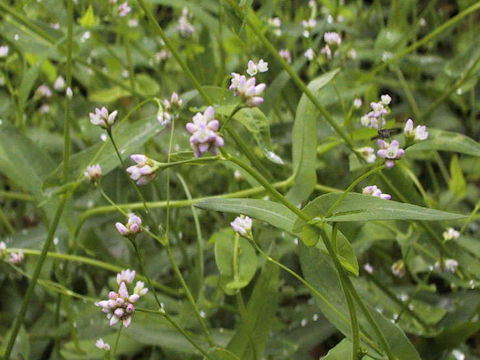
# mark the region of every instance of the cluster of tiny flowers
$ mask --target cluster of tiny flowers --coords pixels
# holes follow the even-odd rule
[[[460,236],[461,235],[460,232],[451,227],[448,227],[444,233],[442,234],[445,241],[454,240],[458,239]]]
[[[353,102],[353,107],[356,109],[360,109],[363,104],[363,102],[361,98],[355,98]]]
[[[236,217],[233,222],[230,223],[230,224],[234,231],[238,233],[243,236],[247,236],[246,235],[251,233],[252,225],[252,219],[247,216],[241,215],[237,217]]]
[[[251,60],[248,61],[248,66],[246,71],[250,76],[254,76],[258,73],[260,72],[262,73],[268,71],[268,63],[266,62],[262,59],[261,58],[257,64]]]
[[[190,22],[191,15],[190,17],[188,10],[185,6],[182,10],[182,14],[179,19],[178,22],[178,26],[177,28],[181,36],[187,38],[191,37],[194,32],[195,28],[194,27]]]
[[[380,148],[377,152],[377,156],[386,159],[385,164],[387,168],[391,168],[395,165],[395,161],[401,158],[405,154],[405,150],[401,148],[398,141],[394,140],[390,143],[379,138],[378,143]]]
[[[7,46],[0,46],[0,58],[3,58],[8,56],[9,52],[9,47]]]
[[[263,103],[264,99],[261,95],[262,95],[267,85],[263,83],[256,85],[256,77],[247,78],[246,76],[235,73],[232,73],[231,85],[230,85],[229,89],[233,91],[235,96],[239,96],[243,98],[246,104],[251,107],[256,107]]]
[[[436,262],[435,265],[436,268],[446,272],[454,274],[458,266],[458,262],[456,260],[452,259],[446,259],[446,260],[441,263],[442,262]]]
[[[291,63],[292,61],[292,59],[290,51],[287,49],[282,49],[279,51],[279,55],[288,63]]]
[[[148,288],[144,288],[144,283],[140,281],[137,282],[133,291],[133,294],[129,294],[127,286],[133,282],[135,277],[135,271],[127,270],[123,270],[121,273],[117,274],[117,283],[119,287],[117,292],[111,291],[108,296],[108,300],[96,302],[95,305],[101,307],[103,312],[107,314],[107,317],[110,321],[110,326],[115,326],[120,320],[126,329],[131,323],[133,314],[135,310],[134,304],[143,296],[148,293]]]
[[[98,349],[106,351],[110,351],[110,346],[109,344],[104,342],[104,340],[100,338],[100,339],[97,340],[95,344]]]
[[[99,164],[95,164],[93,165],[87,166],[86,170],[84,173],[85,178],[89,181],[93,183],[97,181],[102,175],[102,170],[100,165]]]
[[[426,129],[426,126],[418,125],[414,130],[414,124],[412,119],[408,119],[405,126],[404,131],[405,136],[408,138],[412,138],[415,140],[425,140],[428,138],[429,134]]]
[[[141,228],[142,222],[141,218],[136,215],[133,213],[129,213],[127,223],[125,224],[118,222],[115,225],[118,232],[123,236],[129,237],[130,236],[135,235],[143,230]]]
[[[64,90],[65,86],[65,81],[63,77],[62,76],[58,76],[55,81],[53,87],[55,91],[59,92]]]
[[[161,125],[167,125],[171,123],[172,119],[177,119],[179,115],[179,111],[183,104],[183,100],[179,98],[178,94],[175,91],[171,96],[170,100],[166,99],[163,100],[163,106],[160,107],[157,115],[157,119]]]
[[[403,260],[399,260],[392,265],[391,270],[394,276],[401,278],[405,276],[406,272],[405,264],[404,264]]]
[[[371,264],[367,263],[363,265],[363,267],[366,272],[370,274],[372,274],[374,270]]]
[[[125,17],[131,12],[131,8],[128,3],[129,2],[124,2],[118,6],[118,12],[119,16],[124,17]]]
[[[44,84],[40,86],[39,87],[36,91],[36,95],[38,98],[42,98],[42,97],[46,98],[50,98],[52,96],[52,92],[48,86]]]
[[[143,186],[147,184],[155,178],[156,172],[158,168],[158,163],[145,155],[141,154],[134,154],[129,157],[136,163],[136,164],[129,167],[125,170],[129,173],[131,179],[135,181],[137,185]]]
[[[381,95],[381,102],[371,102],[370,104],[372,111],[361,117],[361,122],[363,126],[371,128],[379,129],[384,127],[386,123],[385,116],[389,111],[388,105],[389,105],[391,101],[391,97],[388,95]]]
[[[303,35],[305,38],[309,38],[311,35],[312,28],[315,27],[317,23],[315,19],[310,19],[308,20],[304,20],[302,21],[302,25],[304,29],[303,31]]]
[[[214,107],[208,106],[203,114],[199,112],[192,117],[192,122],[186,124],[186,130],[192,134],[190,138],[190,143],[194,152],[195,157],[199,157],[209,151],[214,155],[218,154],[218,149],[224,145],[224,138],[218,133],[219,125],[219,121],[215,119]]]
[[[282,35],[281,24],[281,19],[277,17],[273,17],[273,18],[268,19],[268,23],[271,28],[272,26],[273,31],[273,34],[279,37],[280,36]]]
[[[115,121],[118,111],[116,110],[111,113],[110,114],[108,110],[104,105],[101,109],[97,108],[95,109],[95,113],[89,113],[90,121],[93,125],[97,125],[105,129],[107,129],[111,127],[115,122]]]
[[[324,40],[326,44],[321,50],[321,52],[327,59],[331,60],[336,49],[341,43],[342,42],[341,38],[339,34],[335,32],[327,32],[325,33],[324,34]]]
[[[17,265],[22,263],[24,259],[24,254],[22,250],[17,251],[19,252],[14,252],[10,253],[9,263],[13,264]]]
[[[391,199],[391,195],[382,193],[382,191],[375,185],[364,187],[362,192],[364,195],[368,195],[380,198],[385,200],[389,200]]]
[[[369,163],[373,163],[376,160],[375,149],[371,147],[362,147],[355,150]]]

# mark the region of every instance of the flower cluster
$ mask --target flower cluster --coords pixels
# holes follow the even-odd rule
[[[457,261],[453,259],[447,259],[444,261],[435,263],[435,267],[440,270],[446,272],[454,274],[456,270],[458,266],[459,265]]]
[[[328,60],[332,59],[333,56],[337,48],[341,43],[342,42],[341,38],[339,34],[335,32],[328,32],[324,33],[324,40],[326,44],[320,51]]]
[[[128,3],[129,2],[124,2],[118,6],[118,12],[119,16],[124,17],[125,17],[131,12],[131,8]]]
[[[192,117],[192,122],[186,124],[186,130],[192,134],[190,138],[190,143],[194,152],[195,157],[200,157],[208,151],[215,155],[218,153],[218,149],[224,145],[224,138],[218,133],[219,125],[219,121],[215,119],[214,107],[208,106],[203,114],[199,112]]]
[[[17,251],[19,252],[11,252],[10,255],[9,261],[12,265],[13,264],[17,265],[22,263],[24,259],[24,254],[22,250]]]
[[[371,102],[370,104],[372,111],[361,117],[361,122],[363,126],[371,128],[379,129],[384,127],[386,123],[385,116],[390,111],[388,107],[391,101],[391,97],[388,95],[381,95],[381,101],[377,102]]]
[[[97,125],[105,129],[109,129],[115,122],[115,121],[118,111],[116,110],[111,113],[110,114],[108,110],[104,105],[101,109],[97,108],[95,109],[95,113],[89,113],[90,121],[93,125]]]
[[[290,51],[287,49],[282,49],[279,51],[279,55],[288,63],[291,63],[292,61],[292,59]]]
[[[380,198],[385,200],[389,200],[391,199],[391,195],[382,193],[382,191],[375,185],[364,187],[362,193],[365,195],[369,195]]]
[[[377,152],[377,155],[382,158],[386,159],[385,164],[387,168],[391,168],[395,165],[395,161],[401,158],[405,154],[405,150],[401,148],[399,142],[396,140],[391,141],[390,143],[379,138],[378,143],[380,148]]]
[[[177,119],[179,115],[179,112],[183,104],[183,100],[179,98],[178,94],[175,91],[171,96],[170,100],[166,99],[163,100],[163,105],[159,106],[159,110],[157,114],[157,119],[160,123],[160,124],[165,126],[171,123],[172,119]]]
[[[236,217],[233,222],[230,223],[230,224],[234,231],[238,233],[243,236],[247,236],[246,235],[251,233],[252,225],[252,219],[247,216],[241,215],[237,217]]]
[[[406,137],[411,139],[412,138],[415,140],[425,140],[428,138],[429,134],[426,129],[426,126],[418,125],[414,130],[414,124],[412,119],[408,119],[405,126],[404,131],[404,133]]]
[[[44,97],[45,98],[49,98],[52,96],[52,92],[48,86],[44,84],[37,88],[36,93],[35,92],[36,97],[40,98]]]
[[[191,17],[186,7],[182,8],[182,13],[178,21],[178,26],[177,28],[179,32],[182,37],[187,38],[191,37],[195,30],[194,26],[192,25],[190,21]]]
[[[95,344],[98,349],[103,350],[107,352],[110,351],[110,346],[109,344],[104,342],[104,340],[100,338],[100,339],[97,340]]]
[[[312,30],[316,25],[317,24],[316,20],[312,18],[312,19],[302,21],[302,25],[304,29],[303,31],[303,35],[305,38],[309,38],[311,35]]]
[[[280,36],[282,35],[281,24],[282,26],[281,19],[277,17],[275,17],[268,19],[268,21],[269,26],[273,29],[273,34],[279,37]]]
[[[364,158],[367,163],[372,163],[376,161],[375,149],[371,147],[362,147],[355,150]]]
[[[248,61],[248,66],[246,71],[250,76],[254,76],[259,72],[263,72],[261,73],[268,71],[268,63],[266,62],[262,59],[261,58],[257,64],[251,60]]]
[[[63,91],[63,90],[65,87],[65,80],[62,76],[58,76],[55,81],[53,86],[54,90],[58,92]]]
[[[140,281],[137,282],[133,291],[133,294],[129,294],[127,285],[133,283],[135,276],[135,271],[127,270],[123,270],[121,273],[117,274],[117,283],[119,287],[117,292],[111,291],[108,295],[108,300],[96,302],[95,305],[101,307],[103,312],[107,314],[107,317],[110,321],[110,326],[115,326],[120,320],[126,329],[131,323],[133,314],[135,310],[134,304],[143,296],[148,293],[148,288],[144,288],[144,283]]]
[[[460,232],[451,227],[448,227],[444,233],[442,234],[445,241],[454,240],[458,239],[460,236],[461,235]]]
[[[315,57],[315,53],[312,48],[308,48],[304,53],[304,56],[310,61],[312,61]]]
[[[129,213],[127,222],[125,225],[119,222],[115,223],[116,228],[121,235],[124,236],[128,237],[133,235],[133,236],[142,231],[141,227],[142,223],[142,219],[133,213]]]
[[[158,169],[159,165],[155,160],[151,159],[145,155],[141,154],[134,154],[129,157],[137,164],[129,167],[125,170],[130,174],[130,178],[136,182],[136,184],[141,186],[147,184],[155,178],[156,174],[156,170]]]
[[[256,77],[247,78],[246,76],[235,73],[232,73],[231,85],[230,85],[229,89],[233,91],[235,96],[239,96],[242,97],[246,104],[251,107],[256,107],[263,103],[264,99],[261,95],[262,95],[266,87],[267,86],[263,83],[256,85]]]
[[[91,182],[93,183],[97,181],[102,175],[102,170],[100,165],[99,164],[95,164],[93,165],[87,166],[86,170],[84,173],[85,178]]]

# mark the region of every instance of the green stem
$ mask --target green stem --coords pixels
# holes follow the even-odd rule
[[[0,191],[0,198],[7,199],[17,200],[28,201],[35,201],[35,197],[31,195],[27,194],[20,193],[1,190]]]
[[[117,333],[117,335],[115,343],[112,354],[112,357],[115,358],[115,355],[117,351],[119,342],[120,339],[123,326],[121,322],[120,323],[120,327]]]
[[[32,277],[23,300],[19,311],[15,319],[11,334],[7,344],[4,356],[4,360],[9,360],[17,336],[21,326],[23,324],[27,309],[33,296],[35,287],[37,283],[41,271],[47,256],[48,250],[52,242],[67,200],[67,196],[65,194],[60,201],[55,214],[54,218],[50,224],[47,236],[39,258],[34,270]]]
[[[67,94],[65,97],[65,117],[64,132],[63,169],[63,179],[64,183],[68,183],[68,177],[70,169],[70,162],[71,140],[70,136],[71,120],[71,107],[70,105],[71,99]],[[72,62],[73,40],[73,0],[67,0],[68,25],[67,26],[67,52],[66,75],[66,88],[70,90],[72,79]]]
[[[166,176],[166,202],[167,200],[166,213],[165,238],[167,242],[169,241],[170,219],[170,207],[171,193],[170,189],[171,173],[170,167],[168,167],[166,171],[167,171]],[[172,148],[173,144],[173,140],[175,125],[175,119],[174,116],[170,124],[171,128],[169,140],[167,159],[167,165],[170,165]]]

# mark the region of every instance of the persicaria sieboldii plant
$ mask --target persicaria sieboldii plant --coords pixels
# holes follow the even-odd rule
[[[478,45],[480,6],[476,1],[425,2],[407,1],[223,1],[71,0],[63,1],[0,1],[0,187],[0,273],[1,359],[206,360],[314,359],[455,360],[480,358],[477,328],[480,277],[479,216],[480,103]]]

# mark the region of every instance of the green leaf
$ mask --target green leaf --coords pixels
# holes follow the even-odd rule
[[[304,244],[308,246],[314,246],[318,243],[320,235],[319,230],[316,226],[307,224],[302,228],[302,236],[301,238]]]
[[[290,201],[296,204],[305,201],[314,189],[316,182],[316,168],[317,128],[316,124],[319,114],[316,108],[304,93],[298,105],[292,132],[292,160],[295,173],[295,181],[294,185],[288,192],[287,197]],[[335,69],[318,77],[309,83],[308,87],[314,94],[331,81],[339,71],[339,69]]]
[[[329,256],[315,247],[313,248],[300,244],[300,264],[305,278],[318,292],[318,294],[313,294],[316,302],[322,312],[326,317],[334,326],[348,337],[351,336],[350,322],[348,309],[338,275],[333,265]],[[393,354],[399,359],[420,360],[418,353],[400,328],[383,317],[383,316],[366,304],[370,311],[372,316],[389,344]],[[360,328],[360,338],[363,344],[373,353],[377,353],[381,348],[379,339],[377,339],[372,328],[362,313],[357,312]],[[351,280],[355,283],[355,278]]]
[[[323,357],[319,360],[342,360],[351,359],[352,357],[352,342],[348,339],[345,338],[328,352],[326,356]],[[373,359],[369,356],[365,356],[361,358],[363,359],[361,360],[371,360]]]
[[[220,281],[222,287],[228,295],[232,295],[236,293],[242,288],[248,285],[255,274],[257,266],[257,259],[255,250],[249,241],[235,233],[231,228],[227,228],[220,231],[213,235],[212,239],[215,243],[215,259],[221,276]]]
[[[153,116],[131,123],[125,122],[119,124],[113,128],[114,137],[122,157],[124,159],[131,155],[150,139],[159,133],[163,128]],[[88,165],[92,163],[98,163],[102,168],[102,174],[106,175],[120,164],[112,144],[109,140],[94,145],[72,156],[70,160],[70,180],[75,181],[82,175]],[[57,185],[60,180],[63,173],[63,163],[51,173],[43,186]]]
[[[119,86],[115,86],[110,88],[93,91],[89,94],[89,100],[93,102],[104,103],[108,103],[113,102],[121,98],[131,96],[130,91],[126,89]],[[136,88],[137,92],[141,95],[145,97],[149,97],[154,96],[158,94],[160,90],[158,83],[147,74],[135,74]],[[124,80],[123,82],[126,86],[130,86],[129,80]]]
[[[8,124],[4,124],[0,126],[0,172],[14,183],[32,194],[39,202],[42,198],[42,184],[44,179],[54,166],[53,162],[47,154],[32,141],[21,133],[14,127]]]
[[[449,184],[449,189],[451,193],[455,195],[459,198],[463,198],[466,193],[466,182],[460,164],[456,155],[452,157],[450,164],[450,168],[451,178]]]
[[[278,303],[278,293],[277,289],[278,283],[279,268],[275,265],[268,262],[265,266],[260,276],[256,282],[255,287],[247,305],[246,313],[242,317],[235,334],[226,348],[243,360],[253,360],[261,358],[267,341],[268,335],[273,324]]]
[[[305,244],[309,246],[317,245],[321,250],[328,253],[322,242],[318,243],[318,233],[312,228],[303,233],[302,228],[294,231],[294,223],[297,216],[283,205],[278,203],[264,200],[248,199],[209,199],[203,201],[196,205],[202,209],[219,211],[237,214],[243,214],[256,219],[266,222],[275,227],[300,237]],[[339,260],[346,270],[357,276],[358,276],[358,263],[355,254],[351,245],[342,232],[337,231],[337,252],[339,256]],[[331,226],[327,224],[323,224],[325,230],[331,233]]]
[[[94,14],[94,11],[92,5],[89,5],[86,12],[85,12],[79,20],[79,24],[85,27],[91,27],[95,26],[98,22]]]
[[[465,215],[447,212],[389,200],[385,200],[372,196],[355,193],[349,193],[345,197],[334,209],[332,216],[321,220],[326,221],[343,222],[377,220],[415,220],[434,221],[463,219]],[[308,204],[303,211],[311,217],[322,217],[343,193],[330,193],[319,196]],[[293,230],[299,229],[303,226],[303,222],[298,219]]]
[[[408,152],[423,152],[429,150],[434,150],[454,152],[475,156],[480,156],[480,144],[472,139],[459,133],[440,130],[432,129],[428,129],[430,135],[428,139],[417,143],[413,145],[406,150],[408,156]]]
[[[288,208],[281,204],[270,201],[253,199],[206,199],[194,206],[207,210],[211,210],[231,213],[248,215],[248,216],[268,223],[282,230],[292,233],[294,222],[296,217]]]

